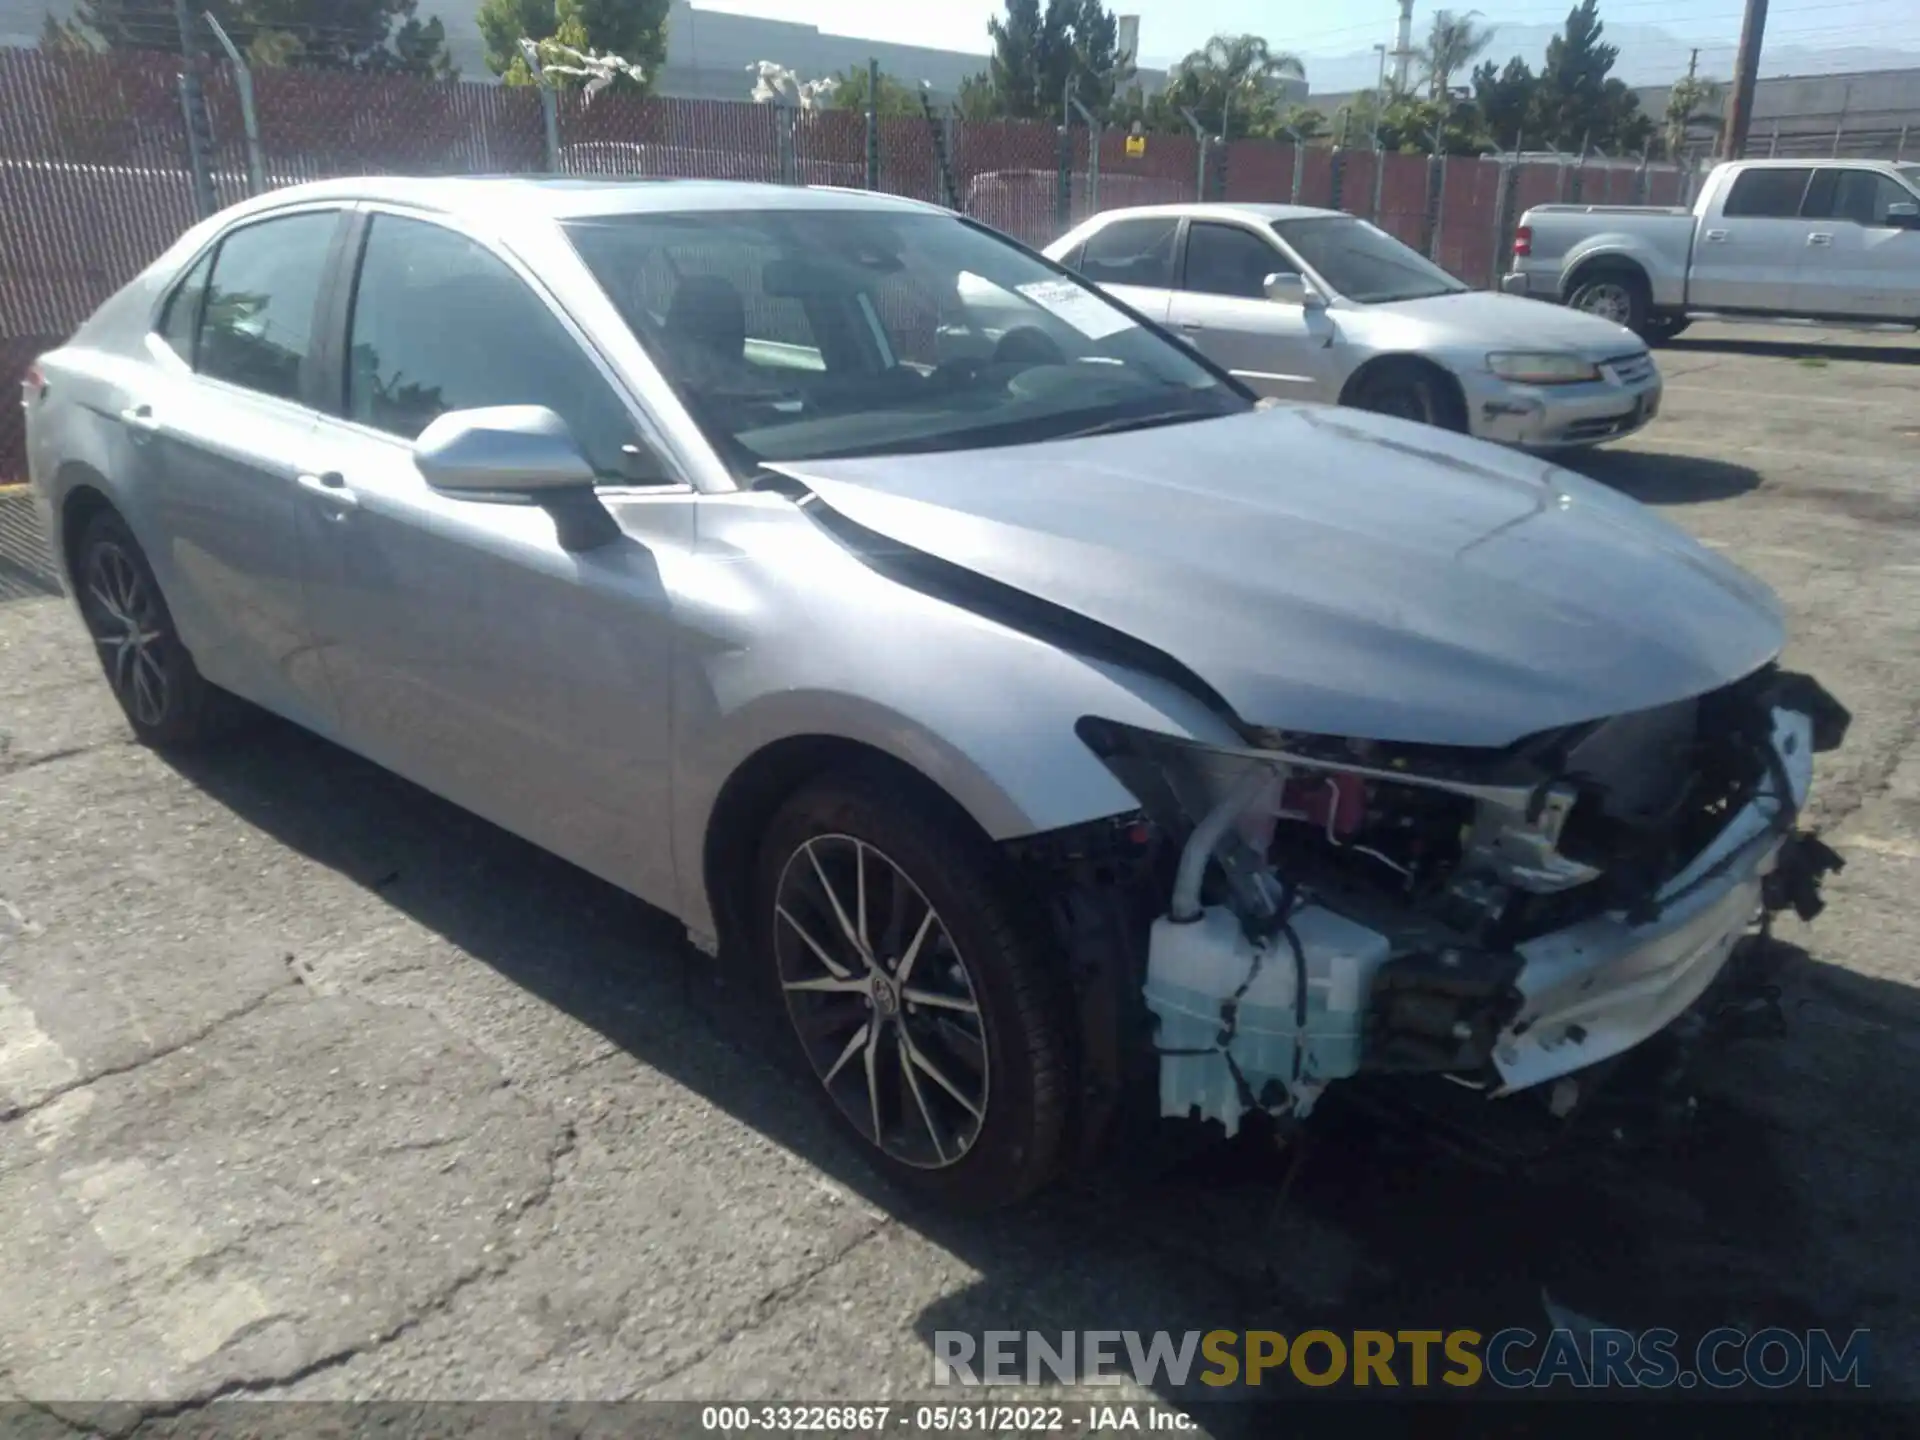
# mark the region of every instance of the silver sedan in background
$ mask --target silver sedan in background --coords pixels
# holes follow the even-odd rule
[[[1046,253],[1170,329],[1264,396],[1348,405],[1420,421],[1510,445],[1541,449],[1580,447],[1632,434],[1655,416],[1661,398],[1661,378],[1644,342],[1627,328],[1598,318],[1470,289],[1407,246],[1365,221],[1339,212],[1280,205],[1188,205],[1117,209],[1097,215],[1045,249]]]
[[[1564,1118],[1592,1072],[1692,1007],[1763,910],[1812,907],[1825,852],[1794,830],[1818,750],[1838,744],[1846,717],[1811,681],[1778,670],[1783,618],[1767,588],[1633,501],[1532,458],[1394,418],[1315,407],[1265,407],[1221,370],[1059,266],[961,217],[895,197],[720,183],[380,178],[299,186],[250,200],[195,227],[25,377],[30,469],[76,607],[135,734],[155,746],[204,742],[257,705],[313,729],[653,903],[750,978],[789,1031],[800,1073],[888,1174],[959,1204],[1012,1202],[1090,1154],[1129,1112],[1296,1126],[1328,1086],[1425,1080],[1482,1108]]]

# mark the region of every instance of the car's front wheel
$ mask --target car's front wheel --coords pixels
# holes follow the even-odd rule
[[[1065,1147],[1070,1086],[1058,974],[1001,872],[993,846],[932,798],[877,774],[851,773],[810,784],[782,807],[766,833],[755,878],[756,929],[794,1036],[832,1108],[893,1179],[959,1208],[981,1210],[1018,1202],[1053,1178]]]
[[[180,639],[149,562],[121,516],[104,509],[86,522],[73,553],[73,579],[79,607],[113,692],[135,734],[145,743],[164,746],[194,743],[224,729],[238,711],[238,701],[204,680]]]

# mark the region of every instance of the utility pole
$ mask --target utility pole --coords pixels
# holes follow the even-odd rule
[[[1763,44],[1769,0],[1747,0],[1733,82],[1722,138],[1722,160],[1737,160],[1744,156],[1752,115],[1758,65]]]
[[[1395,84],[1398,91],[1404,93],[1408,87],[1410,63],[1413,56],[1411,40],[1414,0],[1399,0],[1399,15],[1394,53],[1395,59]]]
[[[1690,58],[1687,78],[1690,82],[1696,78],[1699,49],[1694,47],[1690,53]]]

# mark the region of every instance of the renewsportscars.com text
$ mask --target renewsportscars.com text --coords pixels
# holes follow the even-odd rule
[[[1715,1329],[1688,1343],[1673,1329],[1634,1331],[1596,1327],[1590,1330],[1362,1330],[1138,1332],[936,1331],[932,1383],[947,1386],[1123,1383],[1180,1389],[1194,1383],[1223,1390],[1265,1386],[1550,1389],[1688,1389],[1868,1387],[1868,1332]]]

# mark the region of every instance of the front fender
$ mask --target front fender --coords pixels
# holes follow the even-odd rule
[[[683,921],[698,934],[715,931],[703,860],[715,807],[729,779],[762,750],[781,741],[819,736],[851,741],[898,759],[939,787],[995,841],[1040,833],[1133,810],[1139,803],[1077,737],[1074,724],[1088,714],[1215,745],[1237,742],[1229,721],[1175,682],[1061,648],[894,581],[869,568],[778,496],[742,495],[703,500],[702,527],[726,510],[726,529],[739,543],[709,548],[675,586],[686,644],[676,669],[673,845]]]

